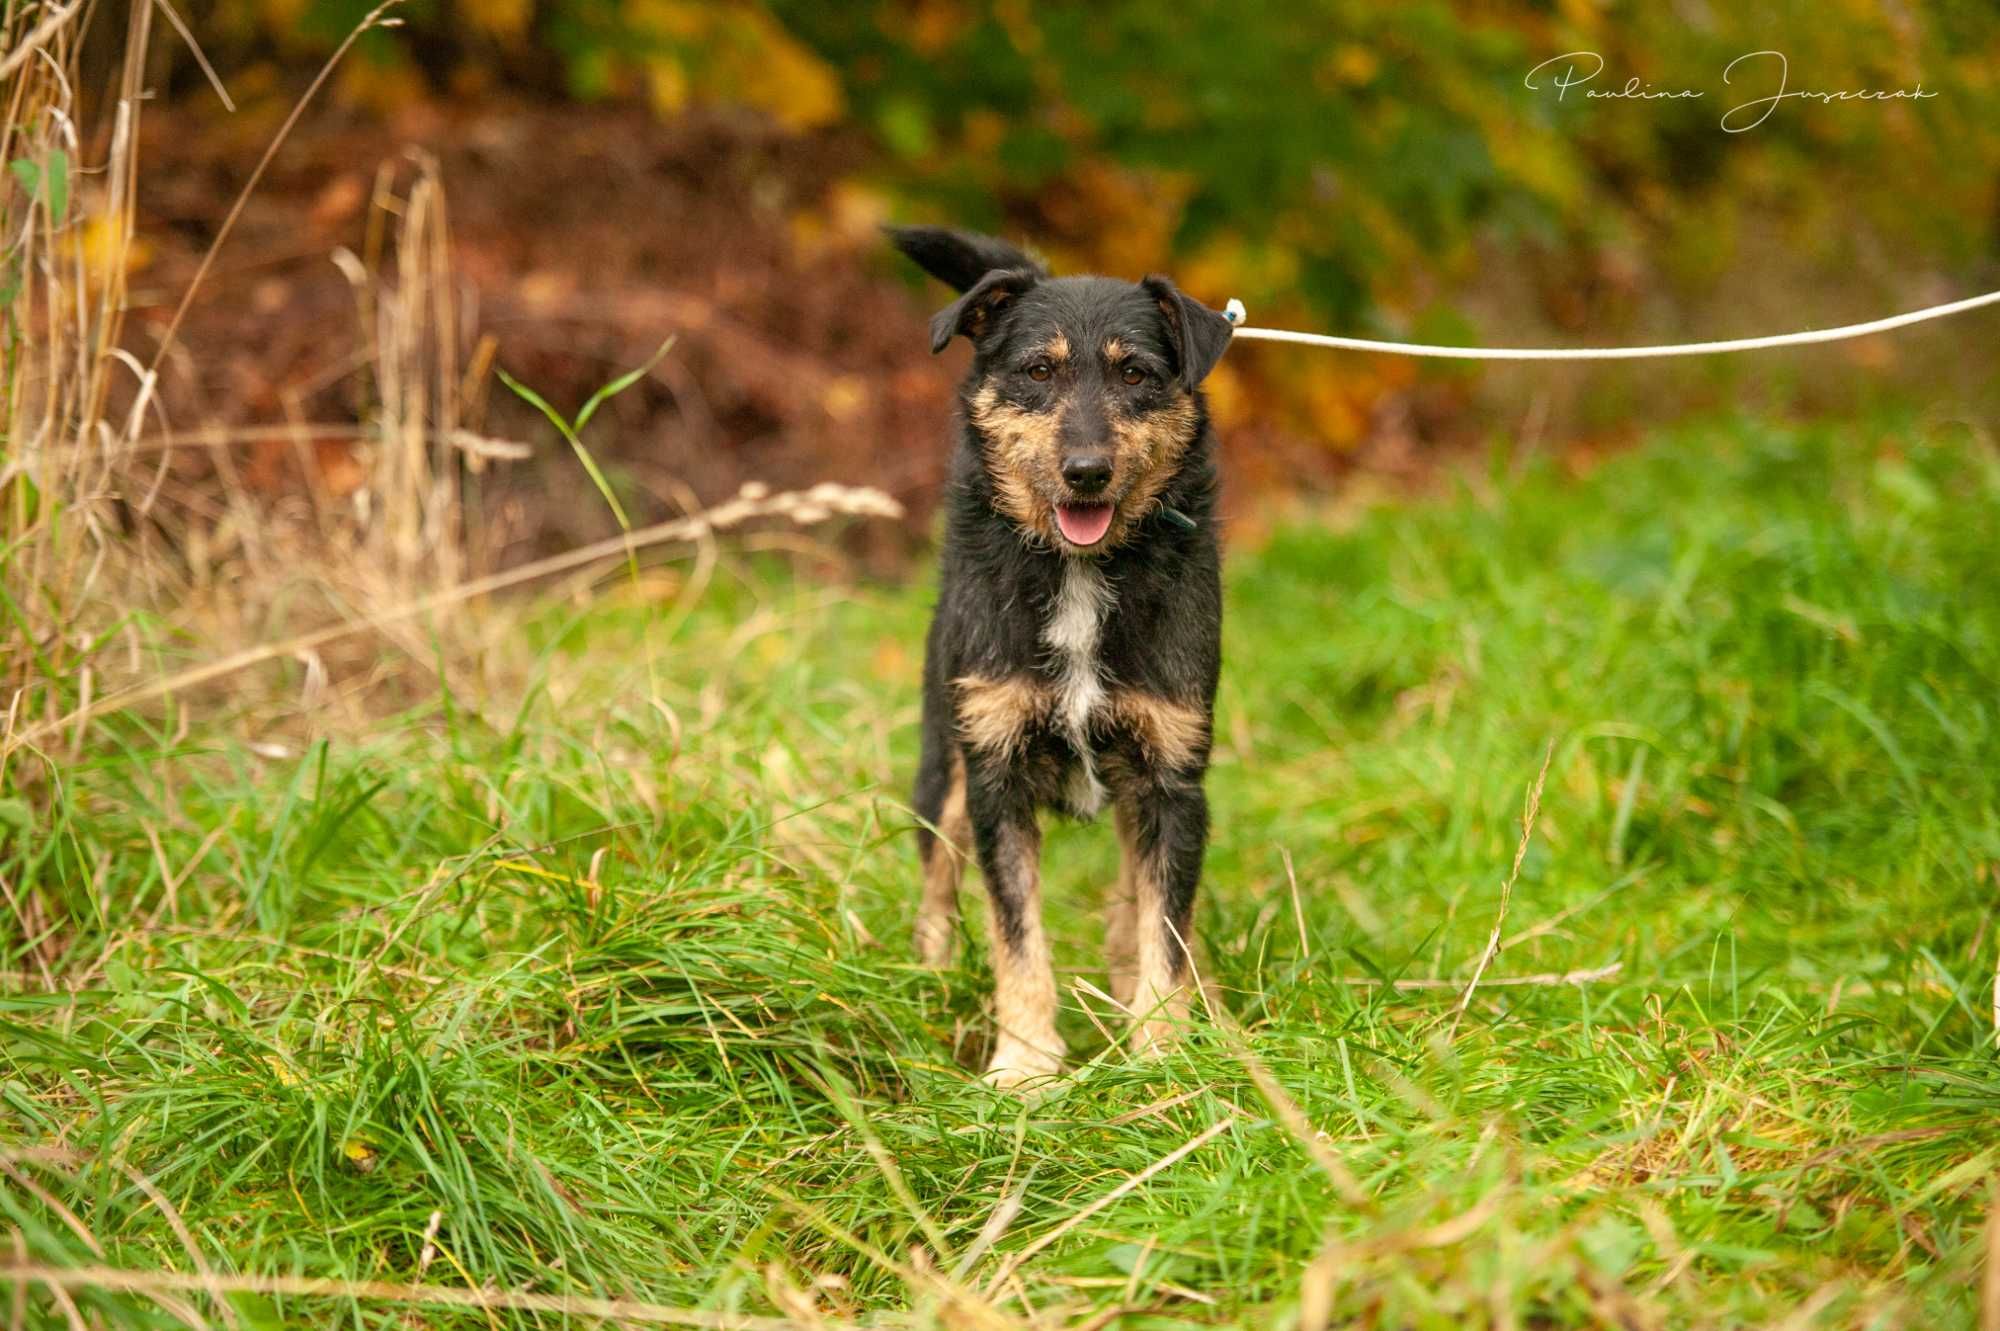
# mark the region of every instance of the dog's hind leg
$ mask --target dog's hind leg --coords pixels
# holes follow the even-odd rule
[[[940,744],[941,753],[924,753],[914,803],[921,823],[918,832],[922,885],[914,933],[916,953],[922,964],[938,969],[950,963],[955,941],[959,890],[964,864],[971,847],[970,823],[967,817],[964,764],[955,744],[946,739]]]
[[[1119,810],[1124,855],[1131,865],[1135,891],[1134,927],[1137,974],[1130,1006],[1136,1019],[1132,1043],[1137,1052],[1158,1052],[1171,1043],[1187,1017],[1194,980],[1187,947],[1192,945],[1192,911],[1208,829],[1207,804],[1200,786],[1171,786],[1147,791]]]
[[[1060,1073],[1064,1044],[1054,1026],[1057,1003],[1050,947],[1043,926],[1039,882],[1041,839],[1032,804],[1004,782],[982,781],[976,773],[968,783],[969,814],[980,867],[987,886],[997,1033],[986,1079],[998,1086],[1009,1087]]]

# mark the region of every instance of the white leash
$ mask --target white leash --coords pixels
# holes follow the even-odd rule
[[[1230,299],[1223,313],[1235,326],[1233,338],[1298,344],[1387,355],[1497,361],[1568,361],[1641,359],[1737,352],[1832,342],[1880,333],[2000,303],[2000,290],[1862,323],[1826,329],[1776,335],[1694,343],[1590,348],[1489,348],[1442,346],[1384,341],[1273,329],[1241,327],[1247,315],[1241,300]]]

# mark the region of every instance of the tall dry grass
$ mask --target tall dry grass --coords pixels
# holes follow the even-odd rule
[[[272,426],[232,431],[168,418],[162,376],[189,373],[192,353],[175,338],[247,199],[317,91],[362,31],[395,22],[377,8],[338,50],[277,132],[162,330],[126,327],[141,175],[138,132],[155,29],[152,4],[131,5],[115,84],[98,98],[80,84],[81,1],[13,0],[0,27],[6,117],[0,149],[10,179],[0,188],[5,408],[0,473],[0,886],[21,939],[56,933],[58,913],[7,868],[32,861],[38,820],[68,765],[97,753],[142,754],[166,782],[177,737],[222,722],[245,740],[366,720],[386,680],[396,703],[440,684],[475,708],[494,680],[471,670],[511,636],[505,608],[468,611],[493,593],[543,576],[616,571],[646,545],[705,543],[720,529],[767,518],[807,525],[845,515],[896,515],[887,495],[835,485],[775,496],[753,488],[717,508],[513,569],[494,568],[481,515],[480,479],[492,465],[528,455],[525,443],[487,438],[477,429],[495,362],[496,344],[473,329],[453,263],[445,184],[431,155],[410,151],[383,163],[357,246],[330,253],[352,286],[361,353],[353,362],[355,419],[310,421],[295,404],[275,436],[292,447],[297,487],[276,495],[246,485],[237,450],[273,436]],[[344,475],[331,484],[322,448],[332,440]],[[569,437],[581,461],[596,472],[583,441]]]
[[[4,286],[5,438],[0,458],[0,590],[6,617],[0,628],[0,686],[5,692],[5,733],[9,738],[39,724],[45,728],[98,686],[101,659],[114,647],[130,646],[146,604],[161,590],[153,516],[165,471],[159,463],[149,477],[135,444],[151,400],[152,376],[122,347],[128,262],[133,243],[138,131],[152,7],[131,6],[119,79],[100,125],[83,124],[77,83],[80,5],[9,4],[2,27],[5,121],[0,127],[0,157],[11,177],[0,199],[0,286]],[[0,792],[35,779],[37,763],[8,744],[0,752]],[[114,387],[121,379],[126,410],[113,412]],[[80,735],[62,740],[73,752]]]
[[[236,216],[233,211],[163,332],[140,338],[127,328],[128,286],[137,236],[140,120],[150,91],[145,78],[155,37],[153,4],[129,5],[115,82],[102,91],[84,86],[81,50],[87,7],[32,1],[8,6],[4,22],[5,119],[0,149],[11,180],[0,198],[6,359],[4,460],[0,460],[0,592],[7,614],[0,631],[0,686],[7,702],[0,728],[0,798],[26,795],[83,753],[105,697],[161,670],[174,630],[190,630],[201,647],[223,646],[257,627],[256,606],[270,601],[277,580],[342,576],[353,561],[333,556],[369,545],[357,533],[380,526],[363,513],[349,535],[322,520],[308,526],[248,492],[226,438],[179,433],[163,402],[162,377],[187,364],[175,336]],[[214,478],[196,495],[181,483],[177,456],[192,446],[209,451]],[[428,479],[410,476],[402,453],[385,453],[381,479],[400,497]]]

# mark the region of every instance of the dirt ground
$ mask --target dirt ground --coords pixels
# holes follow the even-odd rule
[[[399,204],[429,153],[447,200],[450,280],[463,375],[462,424],[486,436],[534,445],[534,458],[488,466],[480,521],[492,563],[507,564],[615,532],[607,507],[550,426],[491,375],[497,365],[566,413],[672,338],[672,351],[593,422],[586,440],[644,523],[726,496],[751,479],[780,488],[833,480],[881,487],[908,509],[902,531],[875,524],[852,551],[873,567],[893,566],[924,541],[942,476],[952,387],[966,352],[927,355],[924,322],[945,293],[907,274],[879,238],[880,197],[846,183],[865,170],[864,149],[848,139],[784,137],[750,120],[692,116],[670,124],[638,111],[484,103],[460,109],[429,102],[384,119],[334,112],[307,119],[284,145],[216,258],[167,359],[163,395],[175,431],[201,426],[235,432],[226,459],[207,447],[177,449],[176,478],[193,494],[216,466],[235,466],[249,489],[280,499],[307,483],[337,500],[360,483],[352,428],[374,420],[386,389],[368,313],[403,281],[393,250]],[[145,264],[134,276],[129,345],[147,359],[278,122],[274,113],[169,106],[148,111],[143,126],[139,227]],[[1416,465],[1406,403],[1372,421],[1362,448],[1339,453],[1240,406],[1224,438],[1233,509],[1270,490],[1325,487],[1357,465],[1394,472]],[[257,433],[252,427],[302,423],[303,431]]]

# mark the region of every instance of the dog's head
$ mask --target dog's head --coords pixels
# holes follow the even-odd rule
[[[1228,345],[1232,327],[1224,316],[1184,296],[1166,277],[1150,276],[1137,283],[1099,277],[1052,278],[1034,261],[1001,240],[916,226],[891,230],[897,248],[962,295],[931,321],[931,350],[940,352],[960,334],[972,341],[975,356],[965,392],[969,421],[983,444],[982,457],[999,506],[1014,522],[1068,554],[1114,549],[1148,515],[1201,429],[1198,387]]]

